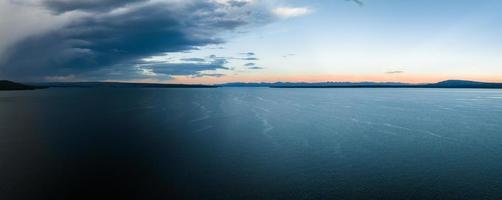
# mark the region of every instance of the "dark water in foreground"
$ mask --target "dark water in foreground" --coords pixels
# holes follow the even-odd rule
[[[216,89],[53,89],[24,92],[0,92],[0,199],[166,199],[175,197],[183,199],[502,199],[502,90],[418,89],[309,89],[220,88]]]

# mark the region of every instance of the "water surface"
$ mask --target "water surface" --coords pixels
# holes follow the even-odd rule
[[[99,197],[115,199],[302,199],[502,199],[502,90],[425,89],[289,89],[251,88],[217,88],[213,89],[55,89],[15,92],[0,92],[0,199],[95,199]]]

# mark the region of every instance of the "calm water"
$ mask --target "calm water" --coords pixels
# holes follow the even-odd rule
[[[102,196],[111,199],[164,199],[175,197],[181,199],[477,199],[502,199],[502,90],[418,89],[280,89],[258,88],[219,88],[215,89],[53,89],[23,92],[0,92],[0,199],[95,199]]]

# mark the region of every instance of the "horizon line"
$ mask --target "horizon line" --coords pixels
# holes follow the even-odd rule
[[[246,81],[239,81],[216,83],[186,83],[154,82],[130,81],[113,80],[93,81],[31,81],[12,81],[13,82],[23,83],[28,84],[33,83],[37,84],[38,83],[113,83],[136,84],[150,84],[173,85],[220,85],[240,83],[241,84],[264,84],[287,83],[301,83],[306,84],[329,83],[371,83],[376,84],[380,83],[385,84],[391,83],[400,84],[416,85],[425,84],[431,84],[443,82],[448,81],[462,81],[484,83],[502,83],[502,82],[483,81],[470,79],[445,79],[440,81],[426,82],[412,82],[390,81],[370,81],[372,80],[364,81],[256,81],[252,82]],[[12,80],[5,79],[1,79],[0,81],[10,81]]]

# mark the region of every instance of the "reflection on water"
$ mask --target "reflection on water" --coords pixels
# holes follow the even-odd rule
[[[0,199],[94,199],[98,198],[123,199],[165,199],[173,197],[183,199],[317,199],[321,198],[346,199],[500,199],[502,195],[502,101],[502,91],[495,90],[421,89],[280,89],[258,88],[219,88],[215,89],[53,89],[23,92],[0,92]]]

